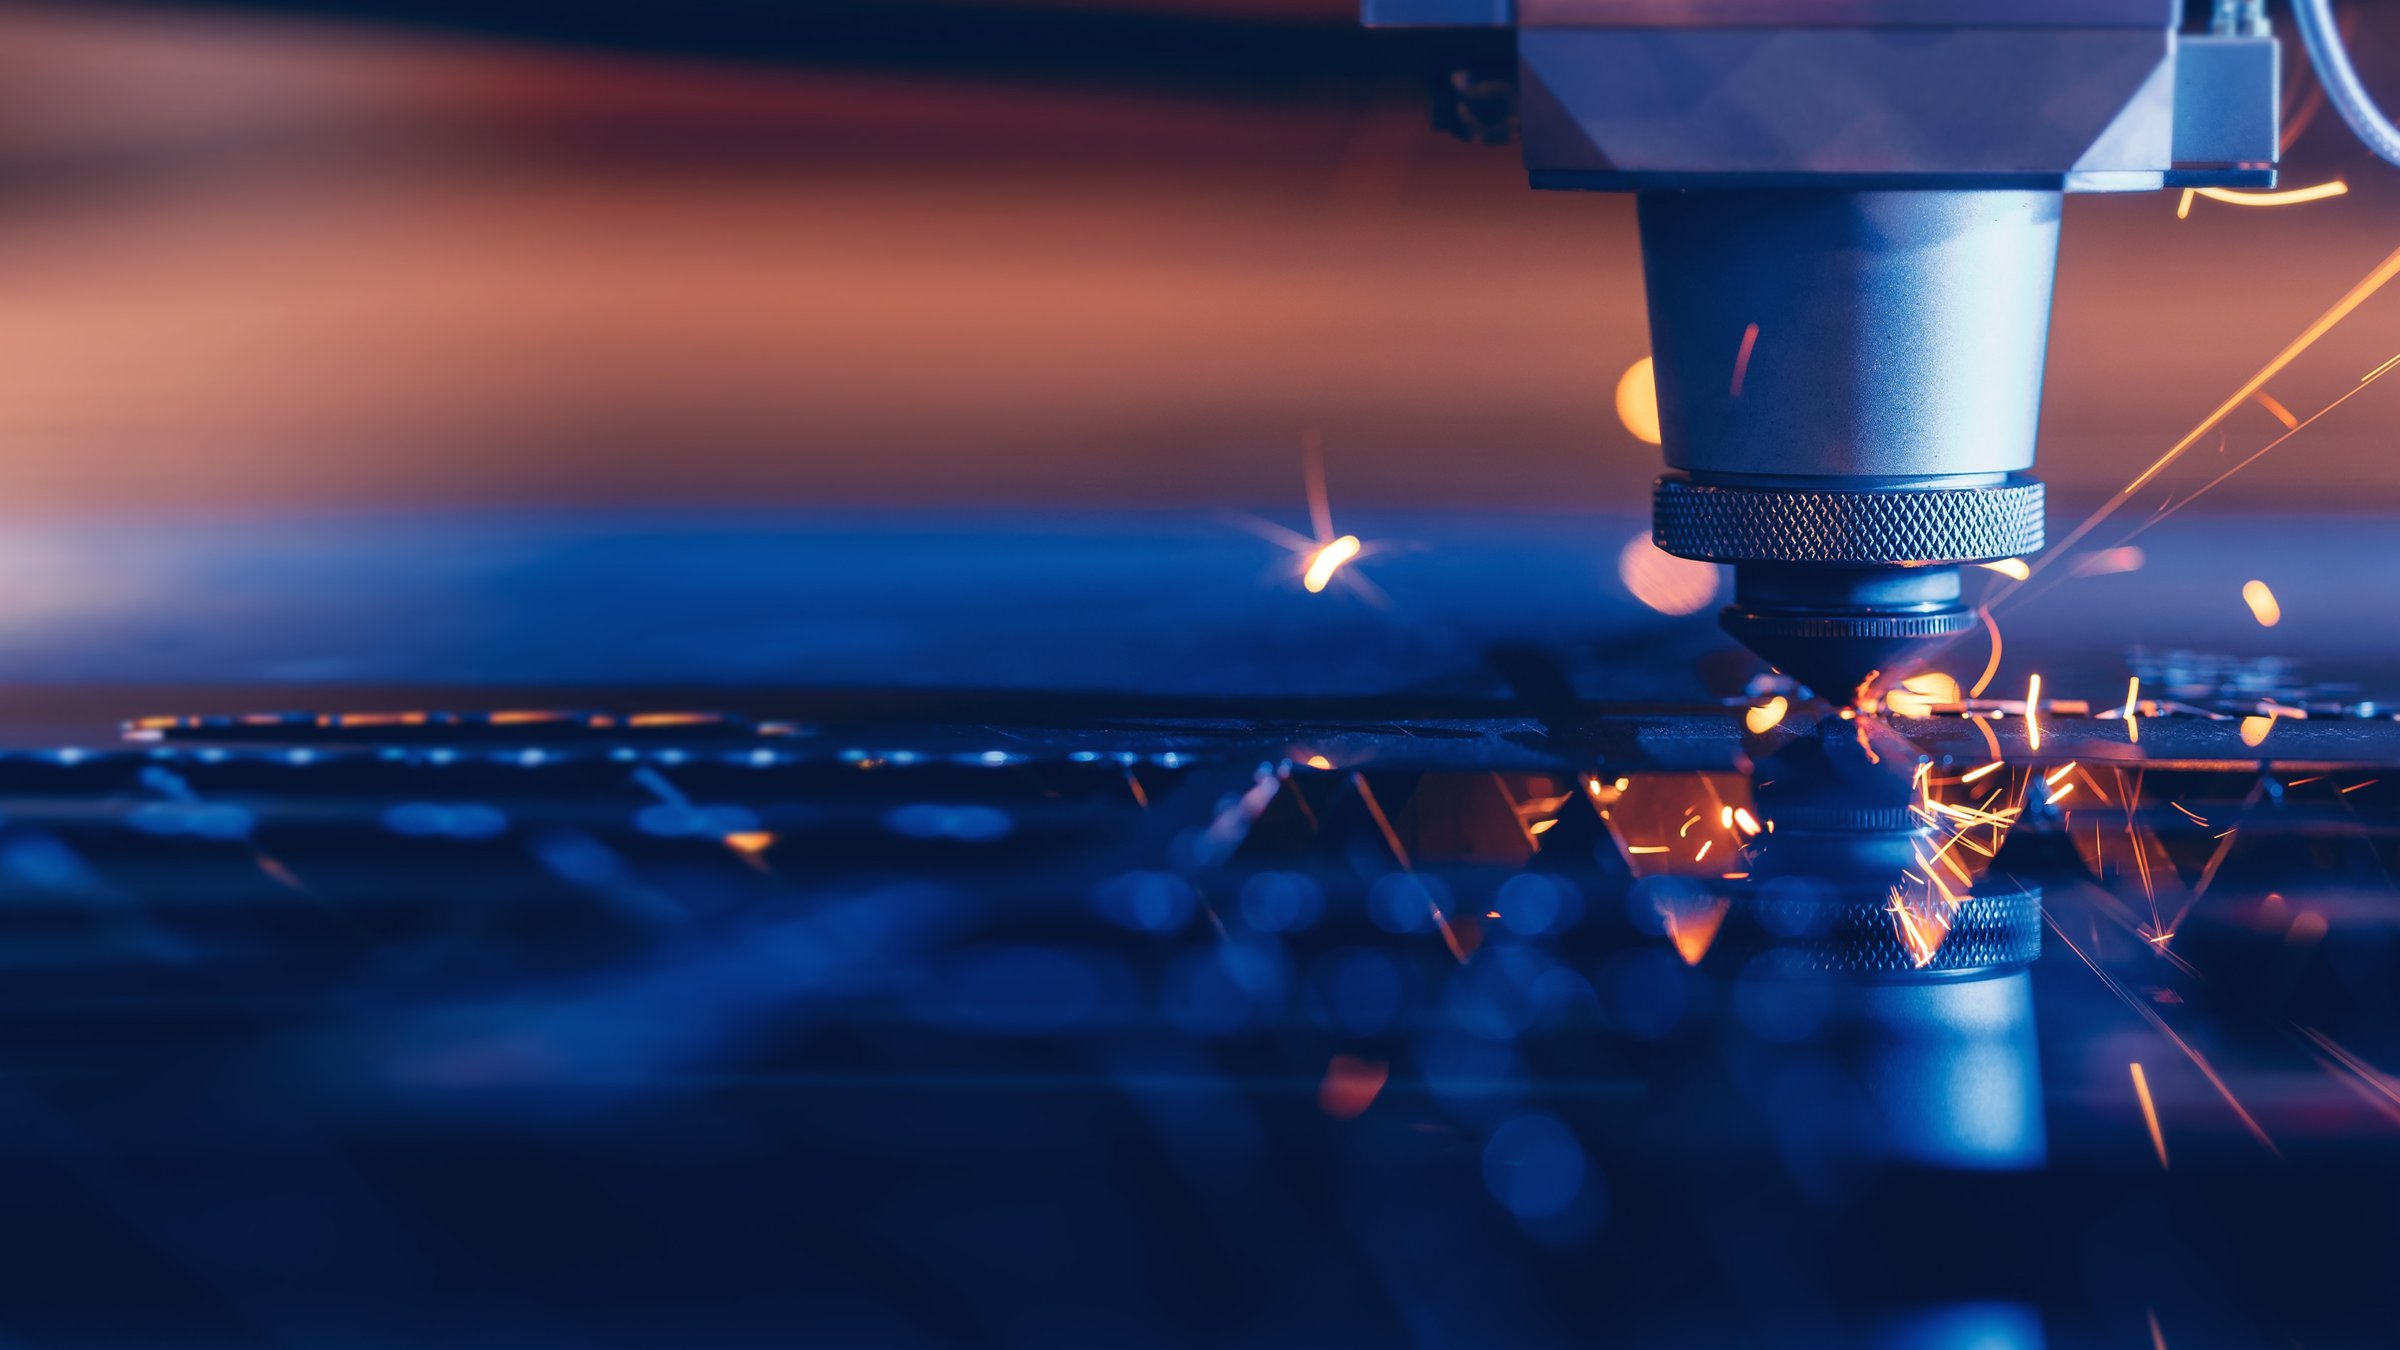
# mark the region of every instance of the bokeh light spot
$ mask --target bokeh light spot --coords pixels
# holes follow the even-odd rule
[[[2242,596],[2258,623],[2266,627],[2274,627],[2280,622],[2281,614],[2279,602],[2270,587],[2264,581],[2253,579],[2245,583],[2242,589]]]
[[[1693,614],[1707,607],[1716,597],[1719,585],[1717,565],[1677,557],[1659,549],[1646,532],[1628,541],[1618,557],[1618,575],[1630,593],[1643,604],[1660,613],[1679,616]]]
[[[1629,367],[1618,382],[1615,393],[1615,405],[1619,418],[1629,432],[1644,443],[1655,446],[1662,443],[1653,357],[1645,355]]]

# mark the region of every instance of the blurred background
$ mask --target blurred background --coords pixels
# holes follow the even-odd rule
[[[1424,84],[1441,68],[1425,35],[1358,32],[1349,0],[1064,0],[838,5],[759,0],[120,4],[0,5],[0,409],[9,513],[52,519],[544,505],[1295,507],[1304,436],[1322,437],[1336,505],[1638,510],[1657,457],[1619,422],[1612,392],[1646,341],[1629,199],[1527,191],[1513,149],[1471,147],[1429,132]],[[2040,471],[2064,503],[2120,487],[2399,242],[2400,174],[2379,172],[2298,80],[2285,186],[2346,180],[2347,196],[2268,210],[2154,194],[2073,199],[2062,258]],[[2400,504],[2392,388],[2350,402],[2215,499],[2216,507],[2384,510]],[[2400,296],[2373,302],[2268,390],[2304,417],[2400,348]],[[2367,80],[2400,96],[2400,22],[2351,4]],[[2227,424],[2231,455],[2283,430],[2263,404]]]

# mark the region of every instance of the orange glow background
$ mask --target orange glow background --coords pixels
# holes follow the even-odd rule
[[[522,504],[1248,506],[1297,503],[1302,434],[1321,432],[1337,504],[1635,509],[1657,460],[1618,423],[1615,385],[1647,345],[1629,200],[1527,191],[1513,149],[1466,147],[1431,132],[1412,81],[1339,72],[1283,86],[867,62],[679,56],[238,9],[0,6],[0,501],[10,513],[229,512]],[[2347,178],[2347,197],[2266,211],[2202,201],[2180,222],[2173,193],[2075,200],[2068,211],[2041,470],[2061,496],[2090,501],[2123,484],[2400,241],[2400,172],[2370,163],[2328,113],[2296,143],[2286,185]],[[2397,386],[2371,391],[2263,463],[2215,505],[2400,506]],[[2269,390],[2304,416],[2400,349],[2400,293],[2379,297]],[[1177,23],[1259,23],[1311,42],[1351,22],[1339,0],[1194,0],[1138,6]],[[2400,102],[2400,23],[2367,17],[2358,55],[2370,81]],[[2260,407],[2228,423],[2236,452],[2282,428]]]

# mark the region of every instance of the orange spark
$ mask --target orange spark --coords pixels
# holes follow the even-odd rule
[[[1972,886],[1975,880],[1963,864],[1949,855],[1949,845],[1958,841],[1963,835],[1955,836],[1935,852],[1931,861],[1940,863],[1950,871],[1962,885]]]
[[[1361,549],[1361,542],[1356,535],[1343,535],[1324,545],[1313,553],[1303,578],[1304,587],[1311,593],[1320,593],[1325,590],[1340,567],[1357,556]]]
[[[2040,746],[2040,734],[2037,716],[2040,696],[2041,678],[2037,673],[2030,675],[2025,704],[2025,711],[2029,749],[2038,750]]]
[[[1642,846],[1628,845],[1625,851],[1630,854],[1641,855],[1662,854],[1670,852],[1669,847],[1664,845],[1652,846]]]
[[[1362,773],[1353,772],[1351,778],[1354,788],[1383,837],[1400,868],[1405,871],[1413,869],[1407,852],[1379,801]]]
[[[2209,826],[2210,822],[2205,818],[2184,807],[2179,803],[2170,801],[2168,805],[2204,827]]]
[[[2241,719],[2239,731],[2240,737],[2246,746],[2255,747],[2261,745],[2268,735],[2277,719],[2270,716],[2249,716]]]
[[[2129,677],[2128,691],[2122,714],[2127,726],[2129,741],[2137,742],[2139,737],[2137,711],[2139,699],[2140,680],[2138,675]]]
[[[1967,693],[1969,698],[1980,697],[1998,671],[2002,653],[2002,641],[1999,628],[1988,607],[1977,611],[1990,637],[1991,648],[1986,667]]]
[[[1759,334],[1759,325],[1754,322],[1746,326],[1739,348],[1730,384],[1729,391],[1731,397],[1739,398],[1742,393],[1747,371]]]
[[[723,835],[723,841],[728,847],[741,854],[754,857],[764,852],[775,844],[777,837],[772,831],[740,831]]]
[[[1891,903],[1886,910],[1892,915],[1894,931],[1908,951],[1913,964],[1920,969],[1928,965],[1938,953],[1949,932],[1946,918],[1938,919],[1929,915],[1919,915],[1905,899],[1901,888],[1895,887],[1890,890]]]
[[[2341,196],[2348,192],[2347,183],[2339,179],[2300,188],[2263,192],[2214,187],[2194,189],[2197,195],[2228,204],[2253,207],[2267,207],[2306,203]]]
[[[2369,779],[2338,789],[2338,793],[2344,795],[2380,782],[2380,779]]]
[[[2280,622],[2281,614],[2279,602],[2267,584],[2263,580],[2251,579],[2243,585],[2241,595],[2259,624],[2265,627],[2274,627]]]
[[[2153,1100],[2142,1065],[2138,1061],[2129,1065],[2133,1086],[2155,1150],[2163,1170],[2169,1167],[2167,1150]]]
[[[2209,1083],[2241,1123],[2272,1155],[2282,1157],[2280,1150],[2234,1094],[2210,1062],[2185,1040],[2142,1000],[2135,997],[2076,945],[2052,915],[2044,912],[2044,924],[2109,990],[2187,1058]]]
[[[2400,1106],[2400,1091],[2396,1091],[2391,1079],[2319,1031],[2312,1028],[2300,1027],[2301,1032],[2332,1057],[2332,1061],[2356,1076],[2360,1082],[2380,1095],[2391,1105]],[[2387,1107],[2386,1114],[2393,1114]]]
[[[2198,194],[2196,189],[2187,188],[2183,191],[2179,200],[2176,214],[2179,220],[2188,218],[2194,198]]]
[[[2009,558],[2001,560],[1976,564],[1985,569],[1999,573],[2017,581],[2027,580],[2032,572],[2029,566],[2022,558]]]
[[[2393,251],[2203,420],[2051,550],[2053,556],[2061,556],[2234,411],[2392,279],[2400,273],[2400,249]]]
[[[2253,393],[2253,400],[2257,402],[2289,430],[2297,430],[2300,420],[2283,404],[2262,389]]]
[[[2347,402],[2396,363],[2387,363],[2362,379],[2360,385],[2336,398],[2292,428],[2172,504],[2163,506],[2157,514],[2137,528],[2135,534],[2148,529],[2189,505],[2286,443],[2293,437]],[[2113,500],[2102,512],[2112,509],[2117,503]]]
[[[1428,898],[1428,908],[1440,935],[1456,961],[1464,965],[1480,944],[1481,929],[1470,919],[1454,925],[1437,902]]]
[[[2005,766],[2003,761],[1996,760],[1962,774],[1959,780],[1962,784],[1975,782],[1995,772]]]
[[[1325,1114],[1337,1120],[1354,1119],[1368,1109],[1388,1080],[1388,1065],[1383,1062],[1336,1054],[1331,1060],[1318,1092],[1318,1104]]]

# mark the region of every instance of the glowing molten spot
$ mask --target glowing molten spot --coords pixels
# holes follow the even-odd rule
[[[1777,695],[1766,704],[1748,709],[1745,714],[1745,725],[1752,734],[1763,734],[1780,725],[1789,708],[1789,701],[1785,696]]]
[[[2248,716],[2241,720],[2239,731],[2242,742],[2247,746],[2254,747],[2261,745],[2268,735],[2277,719],[2270,716]]]
[[[1623,583],[1635,598],[1657,612],[1670,615],[1688,615],[1704,609],[1715,599],[1718,589],[1718,568],[1713,564],[1676,557],[1657,548],[1647,533],[1630,540],[1618,556],[1618,572]]]
[[[1322,593],[1341,566],[1357,556],[1361,549],[1361,541],[1355,535],[1344,535],[1323,546],[1311,558],[1303,578],[1305,588],[1312,593]]]
[[[1653,357],[1644,356],[1630,366],[1618,382],[1615,393],[1615,407],[1621,422],[1632,435],[1648,445],[1658,445],[1662,442]]]
[[[1389,1067],[1382,1062],[1366,1060],[1346,1055],[1334,1055],[1331,1060],[1318,1094],[1319,1107],[1330,1117],[1343,1120],[1354,1119],[1368,1109],[1387,1081]]]
[[[1961,702],[1961,690],[1956,678],[1941,672],[1927,672],[1905,679],[1898,688],[1885,693],[1883,700],[1887,710],[1896,716],[1927,716],[1937,707],[1956,705]]]
[[[730,849],[748,856],[755,856],[772,847],[776,843],[777,835],[767,831],[742,831],[726,834],[722,840]]]
[[[2029,566],[2022,558],[2010,558],[1992,562],[1981,563],[1977,566],[1999,573],[2017,581],[2024,581],[2030,579],[2031,571]]]
[[[1713,897],[1693,897],[1659,903],[1659,909],[1666,933],[1680,957],[1690,966],[1697,966],[1707,953],[1722,925],[1729,908],[1727,897]]]
[[[2245,583],[2242,589],[2242,596],[2259,624],[2266,627],[2277,626],[2281,617],[2280,605],[2272,591],[2264,581],[2254,579]]]

